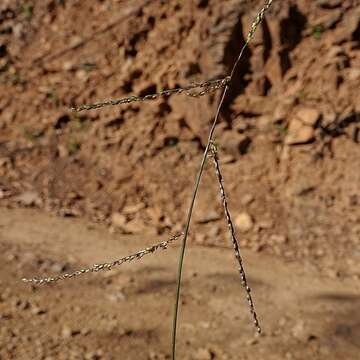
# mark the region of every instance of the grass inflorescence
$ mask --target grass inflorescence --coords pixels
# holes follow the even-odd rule
[[[274,0],[266,0],[263,6],[257,14],[248,33],[245,43],[240,50],[237,58],[229,75],[223,78],[214,80],[207,80],[203,82],[173,89],[163,90],[157,93],[141,96],[131,96],[120,99],[104,101],[96,103],[83,105],[71,109],[76,112],[87,110],[99,109],[104,107],[158,99],[161,97],[168,97],[175,94],[183,94],[193,97],[199,97],[220,89],[223,89],[213,122],[208,135],[208,140],[206,145],[195,181],[194,187],[188,211],[184,232],[176,235],[168,240],[147,248],[136,253],[108,263],[98,264],[67,274],[62,274],[51,277],[23,279],[24,282],[39,285],[47,284],[76,277],[85,274],[97,272],[103,270],[110,270],[126,262],[130,262],[136,259],[140,259],[144,256],[155,252],[161,249],[166,249],[168,245],[182,237],[183,238],[179,258],[177,277],[176,292],[172,329],[171,352],[172,359],[176,360],[176,348],[177,326],[181,283],[186,246],[193,212],[200,185],[206,162],[209,156],[213,159],[226,221],[229,230],[231,242],[233,246],[236,259],[238,263],[241,282],[244,287],[255,327],[260,334],[261,330],[250,288],[247,281],[239,246],[227,201],[219,160],[217,149],[213,141],[213,136],[223,108],[226,96],[234,80],[234,75],[239,65],[244,52],[262,21],[266,12],[272,4]]]

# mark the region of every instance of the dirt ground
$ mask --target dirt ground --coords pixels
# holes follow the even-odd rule
[[[56,273],[120,256],[182,230],[196,173],[221,91],[198,98],[176,95],[151,101],[76,113],[69,110],[73,106],[137,94],[142,96],[167,89],[228,75],[261,1],[235,0],[176,0],[164,1],[134,0],[1,0],[0,5],[0,236],[2,266],[0,272],[0,357],[4,359],[160,359],[168,357],[177,247],[109,273],[34,290],[18,281],[26,274]],[[276,0],[242,59],[226,101],[215,135],[229,203],[265,332],[261,338],[254,338],[228,241],[213,166],[207,163],[195,210],[186,267],[179,345],[180,359],[359,359],[360,207],[360,4],[359,0]]]
[[[111,230],[126,234],[154,234],[173,233],[182,229],[196,172],[220,92],[197,99],[180,95],[151,102],[77,113],[70,112],[70,106],[134,94],[144,95],[162,89],[225,76],[233,63],[260,2],[233,0],[220,5],[218,1],[72,1],[41,1],[3,1],[0,7],[0,201],[5,207],[32,206],[62,216],[82,217],[108,225]],[[295,260],[310,261],[329,275],[358,279],[360,275],[359,225],[360,173],[359,119],[360,45],[359,5],[357,1],[299,1],[276,2],[244,57],[225,106],[215,137],[219,147],[225,181],[231,208],[235,213],[239,230],[243,230],[242,247]],[[219,245],[226,235],[213,169],[208,166],[196,210],[196,229],[192,242]]]
[[[118,258],[160,241],[131,236],[110,235],[104,226],[94,225],[84,220],[62,219],[32,210],[0,210],[1,281],[0,285],[1,359],[169,359],[171,318],[174,296],[178,245],[112,271],[90,275],[49,286],[35,288],[21,282],[21,278],[74,270],[82,266]],[[178,356],[183,359],[359,359],[360,345],[360,320],[358,311],[360,304],[360,284],[351,280],[331,279],[322,275],[314,268],[304,266],[302,262],[290,263],[271,256],[245,251],[243,255],[263,329],[263,336],[257,337],[251,323],[244,294],[239,282],[232,250],[192,245],[188,250],[180,317]]]

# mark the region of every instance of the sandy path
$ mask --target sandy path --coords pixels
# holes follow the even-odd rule
[[[173,305],[178,246],[113,271],[88,276],[48,287],[34,289],[18,280],[25,276],[57,273],[62,268],[77,269],[81,266],[114,259],[138,250],[157,240],[135,237],[125,237],[110,233],[103,227],[80,220],[56,218],[36,211],[0,209],[0,259],[2,263],[0,277],[0,359],[166,359],[169,353],[170,328]],[[286,263],[276,258],[245,252],[243,256],[264,333],[260,338],[255,337],[243,292],[239,283],[232,251],[228,249],[189,247],[187,254],[180,322],[178,353],[181,359],[360,359],[360,284],[353,281],[326,278],[299,263]]]

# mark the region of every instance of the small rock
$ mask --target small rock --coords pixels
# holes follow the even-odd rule
[[[299,109],[296,115],[298,119],[306,125],[314,127],[319,119],[320,117],[320,112],[317,110],[313,108],[304,108],[306,107]]]
[[[75,68],[75,67],[72,61],[65,61],[63,64],[63,70],[68,71],[74,70]]]
[[[243,196],[241,200],[241,204],[245,206],[246,206],[250,204],[254,201],[254,196],[251,194],[247,194]]]
[[[347,74],[348,78],[350,81],[359,80],[360,78],[360,68],[353,68],[349,69],[349,70]]]
[[[258,344],[259,340],[257,338],[253,337],[252,338],[246,341],[246,345],[250,346]]]
[[[232,155],[236,159],[241,155],[245,155],[248,151],[250,144],[251,146],[252,140],[248,136],[241,134],[234,133],[233,131],[224,131],[221,137],[221,147],[226,155]]]
[[[82,334],[80,335],[86,336],[90,334],[91,332],[92,331],[88,328],[82,328],[80,333]]]
[[[209,360],[213,359],[213,355],[211,351],[209,349],[201,348],[194,354],[194,359],[197,360]]]
[[[304,321],[300,320],[299,320],[292,329],[291,331],[294,337],[298,339],[298,340],[302,340],[305,341],[307,337],[307,334],[305,329],[305,325]]]
[[[220,215],[214,210],[210,210],[205,213],[200,214],[198,220],[197,218],[197,222],[203,224],[216,221],[220,219]]]
[[[307,342],[316,339],[316,336],[310,333],[309,333],[308,329],[303,320],[299,320],[292,329],[292,331],[291,331],[294,337],[303,342]]]
[[[332,9],[338,7],[340,7],[343,1],[344,0],[319,0],[317,4],[319,6],[325,9]]]
[[[30,308],[30,303],[26,300],[17,299],[14,301],[14,305],[17,309],[22,310],[26,310]]]
[[[126,219],[125,215],[122,214],[117,212],[118,213],[113,213],[111,217],[111,221],[113,226],[118,227],[122,227],[127,223],[127,219]]]
[[[271,220],[263,220],[261,221],[257,224],[259,229],[259,230],[264,229],[270,229],[274,227],[274,222]]]
[[[71,329],[69,326],[64,326],[62,330],[61,334],[64,339],[70,338],[79,334],[80,334],[80,331]]]
[[[4,199],[5,197],[5,191],[1,189],[0,190],[0,199]]]
[[[253,228],[254,223],[252,218],[248,213],[244,212],[238,215],[235,220],[235,224],[239,231],[242,232],[247,232]]]
[[[327,269],[326,271],[326,275],[333,279],[334,279],[340,276],[340,272],[338,270],[334,269]]]
[[[0,313],[0,320],[8,320],[13,318],[13,315],[9,312],[3,312],[5,313]]]
[[[138,212],[145,208],[145,204],[143,203],[137,203],[139,204],[132,205],[128,205],[123,208],[122,211],[123,214],[133,214]]]
[[[279,235],[273,234],[272,236],[271,234],[270,240],[271,242],[279,244],[285,244],[287,241],[288,240],[286,236],[284,235]]]
[[[37,306],[33,306],[35,307],[32,307],[31,312],[32,314],[37,315],[41,315],[46,313],[47,311],[44,309]]]
[[[121,228],[125,233],[132,234],[142,233],[145,232],[150,233],[150,231],[154,231],[154,233],[152,234],[156,235],[156,229],[147,229],[145,224],[144,223],[141,219],[134,219],[124,224],[126,225],[121,226]]]
[[[58,151],[59,157],[64,158],[68,157],[69,156],[69,152],[67,147],[65,145],[61,144],[59,144],[58,147]]]
[[[86,70],[80,69],[82,70],[77,70],[75,74],[75,75],[80,81],[85,82],[89,79],[89,76]]]
[[[285,144],[290,145],[305,144],[310,142],[315,139],[314,138],[314,130],[312,127],[305,125],[301,121],[296,118],[294,118],[290,123],[287,136],[285,138]]]
[[[38,193],[33,191],[27,191],[17,196],[15,199],[18,203],[24,206],[29,207],[35,206],[39,206],[42,204],[42,200]]]
[[[125,294],[121,291],[118,291],[118,292],[107,294],[106,298],[112,302],[117,302],[124,301],[126,298]]]
[[[206,242],[207,238],[206,234],[202,233],[196,233],[195,236],[195,242],[198,244],[204,244]]]
[[[222,164],[228,164],[236,162],[236,158],[233,155],[229,154],[224,154],[226,155],[222,156],[221,161]]]

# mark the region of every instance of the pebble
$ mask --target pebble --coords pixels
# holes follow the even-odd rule
[[[254,226],[254,222],[252,218],[248,213],[245,212],[238,214],[235,220],[235,224],[239,231],[242,232],[246,232],[250,231],[253,227]]]
[[[127,220],[125,216],[125,215],[117,212],[112,214],[111,219],[112,225],[116,227],[122,227],[126,224]]]
[[[61,334],[64,339],[67,339],[77,335],[80,334],[80,331],[71,329],[69,326],[64,326],[62,330]]]
[[[250,204],[255,200],[254,196],[251,194],[247,194],[243,196],[241,200],[241,204],[245,206],[249,205]]]
[[[285,144],[290,145],[304,144],[308,143],[314,139],[314,133],[315,135],[314,129],[310,126],[306,125],[300,120],[296,118],[295,118],[291,120],[288,130],[288,133],[285,138]]]
[[[118,291],[118,292],[107,294],[106,298],[112,302],[118,302],[126,300],[126,296],[125,295],[122,291]]]
[[[194,360],[209,360],[213,359],[213,355],[211,351],[209,349],[205,348],[201,348],[197,350],[197,351],[194,355]]]
[[[303,320],[299,320],[292,329],[291,331],[294,337],[299,340],[303,342],[307,342],[316,339],[316,336],[310,333],[309,334],[308,328]]]
[[[314,127],[319,119],[320,119],[320,113],[317,109],[304,107],[304,108],[299,109],[296,115],[299,120],[306,125]]]
[[[353,68],[349,69],[347,74],[348,78],[350,81],[359,80],[360,78],[360,68]]]
[[[132,205],[128,205],[123,208],[122,211],[123,214],[132,214],[137,213],[145,208],[145,204],[143,203],[137,203],[139,204]]]
[[[258,344],[259,340],[256,338],[254,337],[246,341],[246,345],[251,346]]]
[[[319,0],[317,5],[323,8],[328,9],[332,9],[338,7],[340,7],[343,1],[344,0]]]
[[[270,241],[274,243],[280,244],[284,244],[287,243],[288,240],[286,236],[284,235],[280,235],[274,234],[270,236]]]
[[[263,229],[270,229],[274,227],[274,222],[271,220],[263,220],[258,223],[258,227],[260,230]]]
[[[306,340],[307,336],[305,329],[305,324],[303,320],[299,320],[292,329],[291,331],[293,336],[299,340]]]
[[[200,232],[195,234],[195,242],[198,244],[204,244],[206,242],[207,238],[206,234],[202,233],[201,234]]]
[[[39,206],[42,204],[42,200],[37,192],[33,191],[26,191],[16,197],[15,200],[20,204],[27,207],[38,206]]]
[[[33,306],[35,307],[32,307],[31,312],[32,314],[37,315],[41,315],[46,313],[47,311],[44,309],[37,306]]]
[[[214,210],[210,210],[205,213],[203,213],[198,217],[197,222],[197,223],[201,223],[203,224],[219,220],[220,219],[220,215]]]

